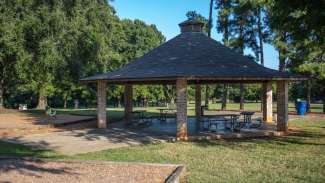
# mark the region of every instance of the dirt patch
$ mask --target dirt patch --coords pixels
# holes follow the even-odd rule
[[[52,132],[63,131],[69,129],[78,129],[95,125],[95,121],[92,120],[92,117],[83,116],[65,115],[58,115],[56,121],[61,123],[67,121],[75,121],[88,119],[91,121],[84,121],[84,123],[68,125],[68,126],[54,128],[49,125],[49,118],[45,115],[37,115],[19,112],[9,113],[0,114],[0,137],[18,137],[26,135],[37,134],[47,133]]]
[[[147,182],[154,183],[161,183],[166,181],[179,166],[173,165],[150,164],[130,163],[97,162],[69,161],[48,160],[36,159],[30,159],[0,158],[0,182],[26,182],[32,182],[36,183],[40,182],[71,182],[69,183],[78,182],[110,182],[119,183],[130,182],[135,183],[139,182],[143,183]]]

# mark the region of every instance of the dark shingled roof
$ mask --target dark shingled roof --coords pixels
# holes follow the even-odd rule
[[[109,82],[120,82],[161,81],[174,81],[178,78],[186,78],[191,81],[214,80],[224,81],[243,80],[257,81],[278,80],[295,80],[304,79],[303,77],[285,72],[282,72],[264,67],[253,61],[247,57],[237,53],[218,42],[210,38],[203,33],[199,32],[184,32],[169,41],[154,49],[140,58],[126,65],[117,71],[96,75],[82,79],[80,80],[83,81],[90,82],[98,80],[106,80]]]

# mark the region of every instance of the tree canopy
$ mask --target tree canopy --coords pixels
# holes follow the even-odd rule
[[[19,103],[27,103],[29,106],[43,108],[47,105],[65,107],[73,105],[74,101],[79,100],[82,105],[94,105],[96,101],[96,90],[94,85],[80,85],[79,79],[86,76],[115,70],[146,53],[164,42],[165,38],[155,25],[149,25],[140,20],[120,19],[108,1],[102,0],[1,0],[0,5],[0,109],[4,106],[16,108]],[[223,44],[241,53],[248,49],[252,51],[251,57],[257,62],[264,65],[264,52],[263,47],[265,43],[274,45],[279,54],[279,71],[287,70],[310,75],[311,79],[308,86],[294,83],[291,88],[291,99],[302,97],[307,93],[313,96],[315,100],[321,99],[325,102],[325,67],[324,63],[325,53],[325,5],[324,1],[312,0],[291,1],[263,0],[215,0],[215,6],[217,13],[216,30],[223,35],[222,40]],[[174,86],[149,86],[143,85],[135,87],[134,98],[140,105],[146,105],[150,102],[174,102]],[[217,86],[209,88],[210,97],[225,100],[228,96],[237,102],[239,93],[241,99],[255,100],[260,99],[260,87],[253,85],[244,88],[236,86],[228,90],[228,84],[223,87]],[[116,105],[123,103],[123,88],[119,86],[111,86],[108,90],[108,97]],[[195,11],[190,11],[185,15],[189,19],[195,19],[201,21],[205,24],[204,31],[209,32],[209,20]],[[191,99],[195,93],[191,86],[188,91]]]
[[[89,0],[51,0],[47,1],[33,0],[28,1],[12,0],[1,1],[0,12],[1,25],[0,52],[1,77],[0,86],[0,102],[2,107],[4,95],[8,99],[24,92],[32,91],[31,97],[38,97],[37,103],[39,108],[45,108],[49,97],[60,96],[66,107],[68,100],[87,98],[95,95],[94,90],[87,86],[80,85],[78,80],[83,77],[98,73],[113,71],[161,44],[165,39],[161,32],[153,25],[148,25],[140,20],[120,20],[115,14],[115,10],[104,0],[97,1]],[[110,98],[120,95],[122,91],[120,87],[115,87],[115,91],[109,93]],[[12,88],[19,88],[14,92],[8,92]],[[11,103],[6,100],[9,105],[17,105],[17,103]]]

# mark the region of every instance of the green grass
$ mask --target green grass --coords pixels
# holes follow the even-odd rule
[[[30,156],[71,159],[90,160],[141,162],[158,163],[174,163],[186,165],[187,175],[189,182],[325,182],[325,119],[320,118],[311,120],[296,120],[289,123],[292,126],[298,127],[300,133],[286,137],[267,139],[254,139],[239,141],[221,141],[209,142],[205,141],[191,142],[182,142],[153,144],[109,150],[73,156],[61,156],[55,153],[44,151],[34,151],[23,146],[9,144],[0,142],[0,155],[7,154],[21,156],[25,155]]]
[[[69,114],[87,116],[97,116],[96,109],[54,109],[57,110],[58,114]],[[114,121],[117,121],[123,119],[124,112],[124,108],[107,108],[107,114],[110,119]],[[147,115],[158,115],[159,113],[159,109],[165,107],[135,107],[134,110],[145,110],[147,111]],[[245,103],[244,109],[247,110],[260,111],[260,103]],[[323,105],[321,104],[311,104],[311,111],[314,112],[318,113],[322,113],[323,108],[322,110]],[[191,102],[188,105],[188,115],[190,116],[194,116],[195,112],[194,111],[194,104],[195,103]],[[227,109],[230,110],[238,110],[239,108],[239,104],[237,103],[228,103],[227,105]],[[214,104],[209,104],[209,109],[212,110],[221,109],[221,105],[220,103],[216,103]],[[30,113],[35,114],[44,114],[44,110],[37,110],[33,109],[35,110],[29,110]],[[289,103],[289,111],[294,112],[295,112],[295,108],[293,103]],[[274,107],[274,111],[276,111],[276,103],[272,106]]]
[[[86,116],[94,116],[98,115],[96,109],[54,109],[56,110],[58,114],[68,114]],[[124,108],[107,108],[107,115],[110,121],[114,122],[115,121],[119,121],[123,119],[124,117]],[[154,116],[158,116],[159,114],[159,109],[165,107],[135,107],[134,110],[146,110],[146,115]],[[245,103],[245,110],[261,111],[260,110],[260,103]],[[311,104],[311,111],[314,112],[321,113],[322,111],[322,104]],[[195,114],[195,110],[194,112],[195,107],[193,102],[188,103],[188,115],[190,116],[194,116]],[[238,110],[239,108],[239,104],[237,103],[228,103],[227,105],[227,109],[230,110]],[[215,104],[210,104],[209,106],[209,110],[216,110],[221,109],[221,105],[222,104],[219,103]],[[30,113],[34,115],[44,114],[45,112],[42,110],[40,110],[33,109],[28,111]],[[289,107],[289,111],[294,112],[295,112],[294,104],[290,102]],[[276,104],[273,105],[274,109],[272,110],[276,111]]]
[[[260,110],[261,108],[260,103],[245,103],[244,105],[244,109],[247,110],[261,111]],[[323,104],[311,104],[311,112],[322,113],[323,109]],[[227,109],[230,110],[238,110],[239,108],[239,104],[237,103],[228,103],[227,105]],[[209,109],[221,109],[221,104],[219,103],[215,103],[217,104],[211,104],[209,105]],[[289,103],[289,111],[293,112],[297,111],[295,109],[294,103]],[[276,103],[273,104],[274,110],[275,111],[276,109]]]
[[[8,142],[0,141],[0,156],[7,156],[24,157],[29,156],[27,157],[32,157],[51,158],[60,158],[64,157],[64,156],[52,151],[38,150],[34,150],[29,147],[22,145],[10,143]]]

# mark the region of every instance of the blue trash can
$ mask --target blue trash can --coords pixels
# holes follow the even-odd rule
[[[300,115],[305,115],[305,114],[307,110],[307,103],[302,101],[298,101],[300,102],[297,102],[297,114]]]

